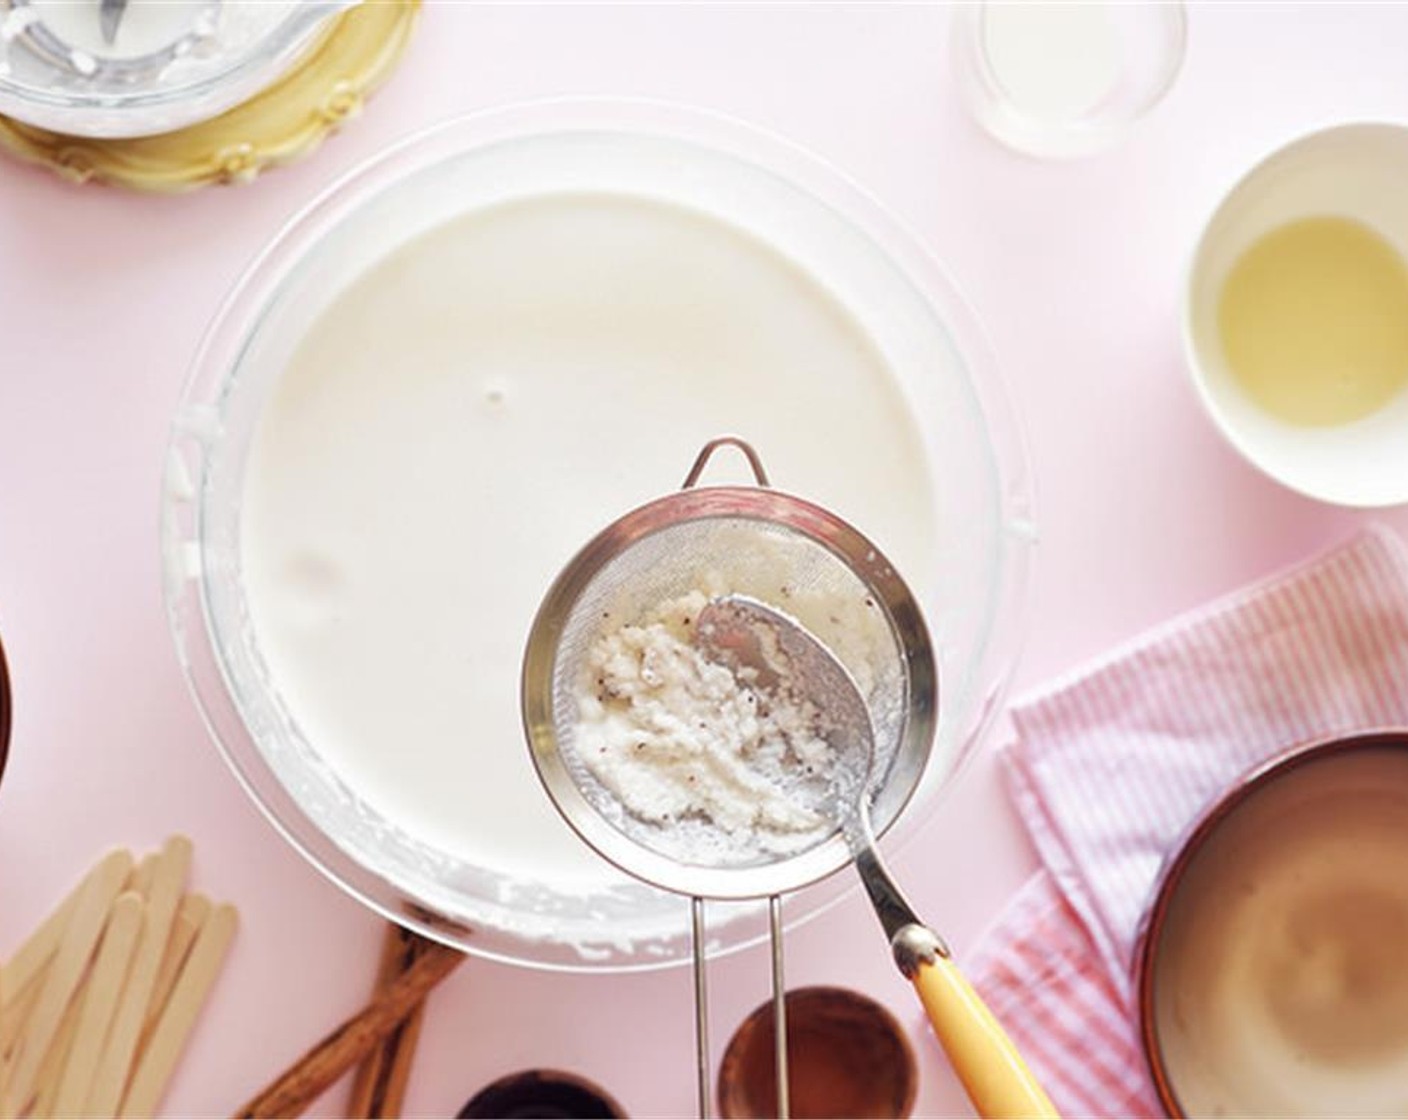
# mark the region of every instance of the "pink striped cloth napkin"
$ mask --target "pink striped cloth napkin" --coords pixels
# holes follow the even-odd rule
[[[1044,866],[999,917],[968,961],[968,972],[1065,1115],[1096,1116],[1154,1115],[1160,1112],[1138,1043],[1132,964],[1138,926],[1164,858],[1198,813],[1242,773],[1288,747],[1329,734],[1377,726],[1408,725],[1408,551],[1396,534],[1373,526],[1323,556],[1166,624],[1014,706],[1015,737],[1001,755],[1012,795]]]

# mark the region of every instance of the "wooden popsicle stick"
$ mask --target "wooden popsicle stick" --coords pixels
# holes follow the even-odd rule
[[[465,959],[461,952],[435,942],[428,947],[409,968],[367,1006],[309,1050],[272,1083],[235,1113],[236,1117],[253,1118],[293,1117],[301,1115],[311,1102],[365,1056],[442,980]]]
[[[155,1112],[203,1003],[219,971],[239,922],[235,907],[225,904],[211,910],[197,937],[143,1057],[134,1074],[117,1115],[124,1117],[149,1117]]]
[[[164,954],[191,858],[191,843],[187,837],[177,836],[168,840],[159,853],[147,904],[146,918],[119,1003],[94,1074],[87,1101],[82,1111],[88,1115],[103,1117],[115,1115],[130,1079],[137,1046],[161,960]]]
[[[346,1109],[346,1116],[354,1118],[399,1117],[424,1011],[423,999],[386,1037],[367,1057],[358,1068]],[[418,934],[394,923],[387,923],[374,993],[382,992],[417,959],[429,942]]]
[[[71,892],[0,969],[0,988],[4,991],[5,1006],[14,1001],[52,957],[70,920],[74,906],[88,880],[87,874]]]
[[[63,1069],[78,1027],[80,1012],[80,1000],[76,997],[69,1005],[40,1068],[36,1079],[34,1103],[29,1115],[37,1120],[58,1115],[53,1107]]]
[[[15,1114],[24,1111],[33,1096],[40,1065],[49,1051],[64,1014],[87,967],[112,905],[132,866],[131,853],[121,849],[106,856],[90,874],[78,898],[52,961],[36,1006],[31,1015],[20,1052],[3,1105],[5,1111]]]
[[[118,998],[124,986],[145,914],[144,900],[138,892],[126,891],[116,899],[91,972],[86,982],[76,1033],[61,1075],[52,1110],[56,1116],[76,1116],[82,1108],[92,1082],[100,1052],[116,1010]]]
[[[23,1030],[39,996],[47,970],[47,966],[31,977],[23,990],[6,1004],[0,1014],[0,1058],[12,1055],[12,1051]]]
[[[152,852],[144,856],[136,865],[129,875],[125,890],[135,892],[141,895],[144,899],[149,895],[156,870],[159,852]]]
[[[198,933],[212,908],[207,896],[197,893],[186,895],[181,899],[163,958],[159,967],[138,1047],[138,1057],[143,1053],[168,1000],[182,966]]]

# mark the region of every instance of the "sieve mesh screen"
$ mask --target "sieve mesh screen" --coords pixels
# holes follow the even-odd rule
[[[733,593],[753,597],[792,616],[829,648],[854,677],[870,711],[876,740],[871,789],[883,788],[901,748],[908,702],[905,652],[883,597],[837,550],[802,529],[764,518],[738,515],[707,515],[660,525],[607,555],[565,611],[552,676],[552,718],[560,755],[572,779],[593,809],[627,838],[657,854],[686,864],[711,867],[768,865],[801,853],[752,850],[740,858],[737,843],[710,819],[692,814],[661,823],[634,815],[592,774],[578,751],[582,696],[594,686],[589,651],[604,635],[639,620],[660,605],[698,591],[710,598]],[[828,838],[823,831],[810,845],[817,846]],[[883,804],[877,810],[883,828]]]

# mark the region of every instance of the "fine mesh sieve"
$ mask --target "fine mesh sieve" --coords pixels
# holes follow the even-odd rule
[[[560,813],[585,842],[629,875],[693,899],[696,1019],[701,1115],[708,1112],[706,1004],[703,964],[703,899],[770,898],[779,1098],[785,1116],[786,1080],[780,897],[846,867],[853,857],[839,829],[805,850],[739,862],[715,859],[707,822],[683,819],[661,827],[634,817],[593,776],[574,751],[582,692],[591,686],[586,657],[596,639],[662,603],[690,592],[747,595],[785,610],[829,646],[863,688],[875,732],[875,756],[870,778],[872,820],[880,836],[895,822],[922,776],[935,731],[937,674],[927,629],[911,592],[879,550],[855,528],[820,506],[772,489],[754,449],[734,437],[721,437],[703,447],[681,490],[637,509],[611,524],[572,559],[549,590],[536,616],[526,648],[522,684],[523,713],[534,766]],[[758,486],[695,486],[712,454],[724,444],[739,448],[748,458]]]
[[[604,530],[569,562],[544,599],[530,633],[523,673],[523,712],[534,763],[560,812],[588,844],[629,874],[672,892],[723,899],[757,898],[799,889],[845,866],[851,858],[845,840],[834,834],[807,850],[739,864],[710,860],[707,824],[682,820],[662,827],[634,818],[601,786],[573,751],[581,694],[590,687],[587,652],[604,633],[639,618],[656,605],[699,589],[709,596],[744,594],[783,609],[829,646],[863,688],[875,732],[872,817],[880,835],[896,820],[922,775],[935,728],[936,669],[926,627],[912,594],[879,550],[855,529],[828,511],[797,497],[771,490],[751,448],[728,437],[707,444],[682,490],[629,513]],[[692,488],[709,456],[724,443],[747,448],[760,486]]]

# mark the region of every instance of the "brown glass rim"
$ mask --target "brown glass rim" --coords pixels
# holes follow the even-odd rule
[[[1174,845],[1159,874],[1152,901],[1141,920],[1137,936],[1135,959],[1140,1041],[1155,1090],[1168,1117],[1187,1117],[1163,1062],[1154,1013],[1154,980],[1165,919],[1191,862],[1215,830],[1253,796],[1275,780],[1304,765],[1322,760],[1327,756],[1361,750],[1393,747],[1408,749],[1408,727],[1385,727],[1313,740],[1295,746],[1250,769],[1204,809]]]
[[[0,642],[0,779],[3,779],[8,758],[12,721],[12,696],[9,673],[4,650],[3,642]]]
[[[543,1067],[524,1070],[501,1076],[478,1091],[459,1111],[458,1117],[473,1117],[497,1114],[506,1103],[516,1108],[542,1106],[543,1099],[557,1092],[566,1091],[591,1100],[594,1105],[599,1107],[602,1115],[619,1118],[627,1117],[628,1113],[616,1098],[600,1085],[583,1075],[559,1068]],[[555,1112],[514,1111],[513,1115],[559,1115]],[[487,1105],[493,1112],[482,1111]]]

